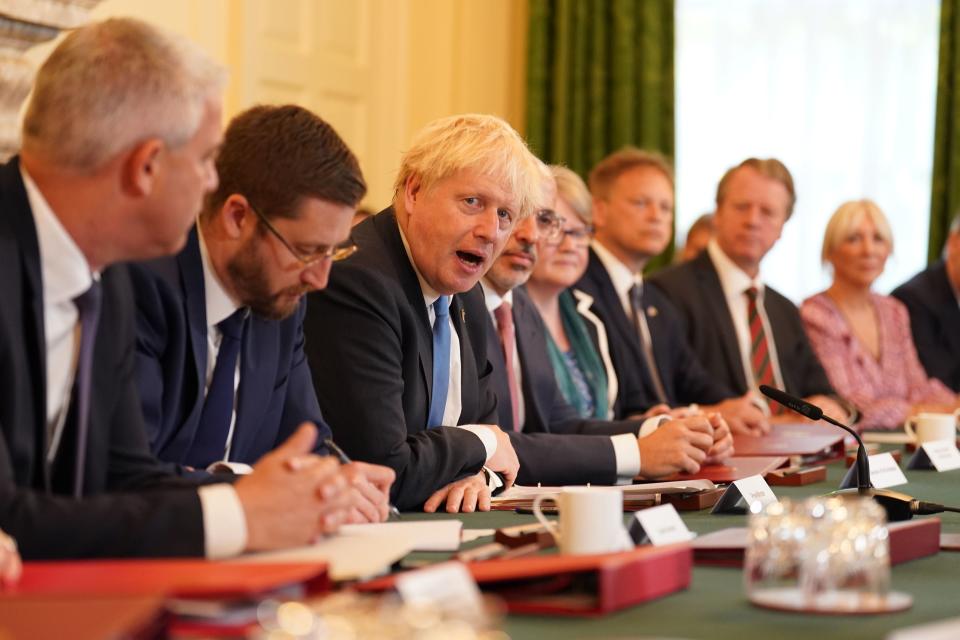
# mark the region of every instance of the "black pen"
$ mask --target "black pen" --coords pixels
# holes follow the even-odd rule
[[[324,441],[325,446],[339,459],[342,464],[349,464],[353,462],[340,447],[329,438],[325,438]],[[398,519],[402,519],[400,512],[393,504],[388,504],[390,515]]]

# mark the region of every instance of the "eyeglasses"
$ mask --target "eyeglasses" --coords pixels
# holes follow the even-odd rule
[[[587,246],[593,237],[594,233],[594,229],[590,224],[583,227],[567,229],[563,229],[560,234],[560,238],[556,243],[558,246],[563,244],[564,240],[568,238],[572,241],[575,246],[582,247]]]
[[[322,247],[308,254],[304,254],[293,247],[265,216],[248,204],[249,207],[263,224],[303,266],[312,266],[320,261],[328,258],[333,262],[344,260],[355,253],[359,249],[351,239],[337,245]]]
[[[537,223],[537,227],[540,240],[552,244],[560,242],[563,236],[562,224],[565,220],[554,211],[549,209],[542,209],[535,213]]]

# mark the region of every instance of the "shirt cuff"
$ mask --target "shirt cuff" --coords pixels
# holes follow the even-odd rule
[[[224,472],[232,473],[235,475],[247,475],[253,472],[253,467],[244,463],[221,461],[217,461],[208,466],[205,470],[211,473]]]
[[[610,437],[614,450],[616,465],[616,474],[619,480],[631,480],[639,474],[641,465],[640,453],[636,437],[632,434],[625,434],[615,435]]]
[[[453,428],[463,429],[472,433],[480,439],[486,451],[486,455],[485,462],[490,460],[497,452],[497,438],[490,428],[484,425],[458,425]]]
[[[662,414],[648,418],[641,424],[641,427],[638,433],[638,437],[640,438],[648,436],[655,432],[659,426],[665,422],[670,420],[670,416],[666,414]]]
[[[233,485],[221,483],[198,487],[198,493],[201,504],[206,559],[221,559],[239,555],[247,546],[247,530],[245,512]]]
[[[483,466],[483,472],[486,478],[486,484],[492,495],[498,490],[505,486],[503,481],[497,473]]]

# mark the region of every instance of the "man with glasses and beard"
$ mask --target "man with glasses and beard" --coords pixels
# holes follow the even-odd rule
[[[220,177],[219,187],[208,196],[185,248],[179,254],[132,267],[137,303],[137,378],[152,451],[163,461],[176,464],[180,472],[229,470],[239,473],[290,436],[305,421],[318,425],[318,453],[331,432],[322,418],[303,348],[304,293],[326,287],[331,263],[355,250],[348,240],[350,222],[366,187],[356,158],[330,125],[300,106],[257,106],[237,116],[229,125],[215,164]],[[392,470],[355,462],[345,467],[349,480],[363,497],[354,509],[360,520],[383,520]]]

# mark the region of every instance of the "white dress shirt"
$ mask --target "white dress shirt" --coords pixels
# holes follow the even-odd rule
[[[759,272],[756,278],[752,278],[736,265],[721,249],[715,239],[711,239],[707,246],[709,256],[717,272],[731,316],[736,333],[741,357],[741,361],[748,388],[758,390],[750,359],[751,351],[751,341],[747,307],[748,299],[746,291],[753,286],[757,289],[757,308],[769,346],[770,360],[776,385],[780,388],[784,388],[774,336],[764,305],[765,288]],[[767,404],[763,403],[763,408],[767,410]]]
[[[459,336],[454,323],[454,318],[452,313],[449,317],[450,327],[450,361],[448,390],[441,428],[455,427],[469,431],[480,439],[485,449],[487,462],[495,455],[497,450],[497,437],[486,425],[457,425],[462,409],[462,367]],[[432,330],[436,317],[433,305],[440,296],[423,278],[412,258],[409,245],[402,229],[398,228],[406,253],[420,285]]]
[[[207,328],[207,355],[205,367],[204,398],[208,394],[222,341],[222,333],[217,325],[230,316],[241,307],[228,294],[217,276],[209,256],[200,226],[197,223],[197,229],[204,279],[205,304]],[[236,397],[241,374],[242,348],[235,367],[233,389],[234,401],[225,448],[221,461],[210,464],[209,470],[225,468],[240,474],[252,472],[252,468],[246,464],[229,461],[233,437],[236,424]]]
[[[21,172],[37,230],[44,298],[43,306],[47,371],[47,426],[55,434],[50,442],[53,454],[60,438],[76,367],[78,348],[78,313],[73,299],[88,289],[99,274],[92,272],[85,258],[22,165]],[[246,544],[247,533],[244,512],[233,487],[227,484],[198,487],[204,526],[206,555],[210,558],[227,557],[241,552]]]

